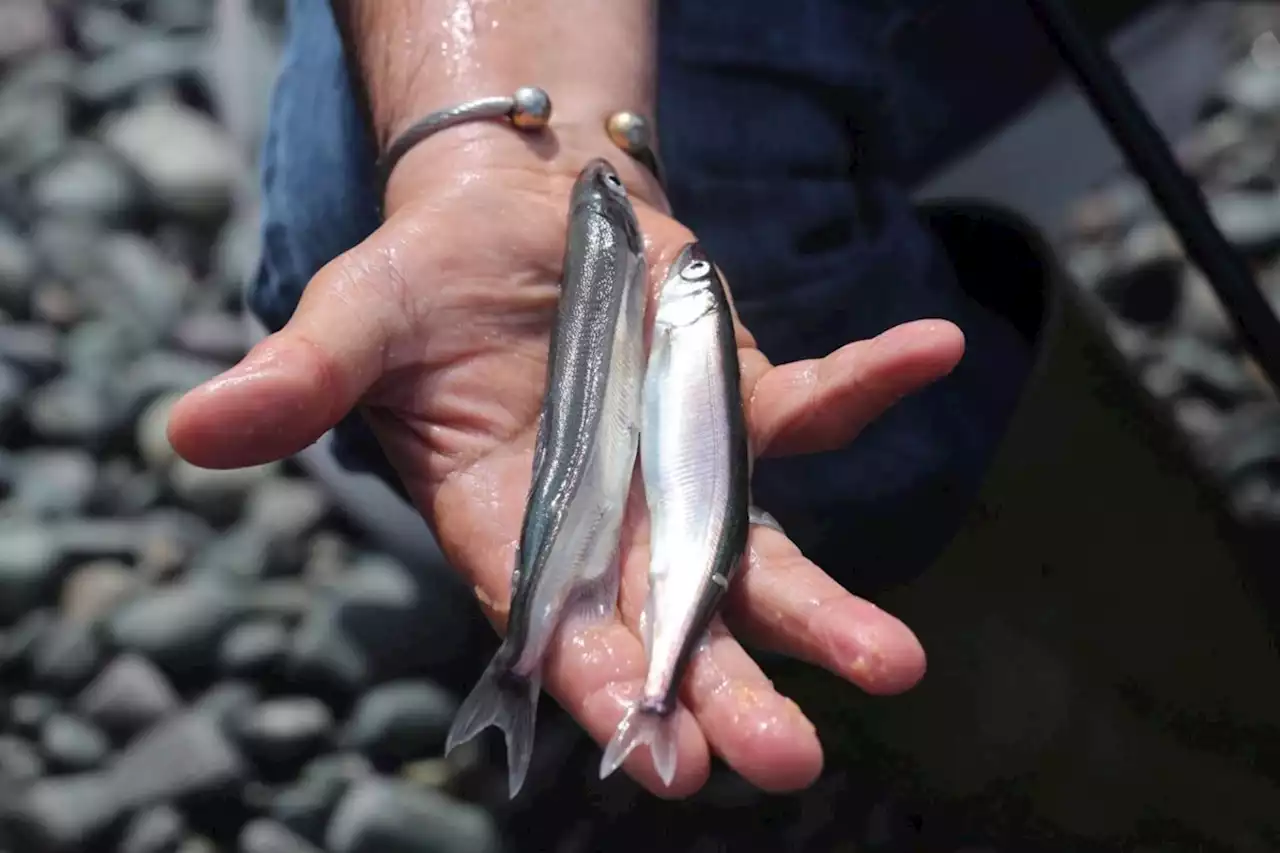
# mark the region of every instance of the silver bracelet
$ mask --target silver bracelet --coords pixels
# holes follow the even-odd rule
[[[396,138],[378,161],[380,183],[383,194],[392,171],[402,157],[421,141],[439,131],[468,121],[506,119],[518,130],[533,132],[540,131],[549,123],[552,112],[551,99],[546,91],[536,86],[518,88],[513,95],[481,98],[433,112],[413,124]],[[651,171],[660,184],[664,186],[662,168],[653,145],[652,132],[648,121],[638,114],[628,111],[612,113],[606,120],[605,129],[614,144]]]

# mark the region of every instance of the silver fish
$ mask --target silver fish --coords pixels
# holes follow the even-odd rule
[[[512,798],[522,786],[533,749],[536,712],[544,656],[567,614],[599,619],[615,611],[618,592],[618,541],[638,451],[647,275],[639,226],[623,185],[610,163],[598,158],[585,166],[573,188],[561,296],[549,348],[547,384],[536,440],[532,474],[514,572],[506,637],[476,687],[461,705],[445,744],[447,752],[493,724],[504,730]]]
[[[650,355],[644,381],[640,458],[651,526],[650,585],[641,628],[650,663],[641,698],[629,708],[602,757],[601,778],[610,774],[641,744],[649,744],[658,773],[669,786],[674,777],[677,757],[674,712],[682,678],[740,563],[752,522],[782,530],[771,516],[751,506],[751,464],[732,314],[723,282],[699,244],[689,244],[673,264],[659,294]]]

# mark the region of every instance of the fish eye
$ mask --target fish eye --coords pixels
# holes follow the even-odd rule
[[[609,172],[604,175],[605,182],[615,191],[624,196],[627,194],[624,186],[616,174]]]
[[[683,269],[680,274],[682,278],[688,281],[695,281],[706,277],[710,271],[710,264],[704,260],[695,260],[686,265]]]

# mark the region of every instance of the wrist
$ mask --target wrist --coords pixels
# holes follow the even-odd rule
[[[441,197],[474,182],[501,182],[516,192],[533,193],[544,197],[567,196],[582,167],[593,157],[602,157],[613,164],[634,200],[667,213],[670,206],[654,174],[612,143],[605,126],[605,116],[589,123],[572,124],[553,114],[551,125],[540,131],[524,133],[501,121],[474,121],[451,127],[426,138],[405,153],[391,173],[385,186],[384,211],[388,219],[398,210],[422,198]]]

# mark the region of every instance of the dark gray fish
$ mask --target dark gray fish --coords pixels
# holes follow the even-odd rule
[[[628,711],[605,750],[601,764],[601,777],[611,774],[637,746],[649,744],[658,773],[669,786],[675,775],[677,752],[674,712],[682,678],[741,561],[752,522],[780,529],[775,520],[751,506],[751,464],[732,314],[723,281],[700,246],[690,243],[673,264],[659,294],[651,350],[644,381],[640,458],[651,527],[650,586],[641,627],[650,662],[642,696]]]
[[[521,788],[533,749],[535,720],[544,656],[558,628],[570,610],[586,618],[601,618],[615,611],[618,588],[617,548],[638,447],[641,387],[644,367],[643,329],[647,276],[640,231],[625,189],[610,163],[598,158],[583,168],[573,190],[560,303],[550,342],[547,385],[535,447],[532,476],[512,583],[512,598],[505,640],[455,718],[445,749],[450,750],[492,724],[504,729],[512,797]]]

